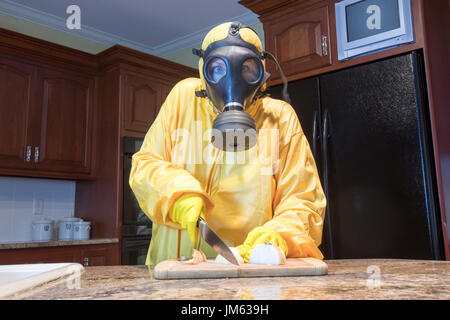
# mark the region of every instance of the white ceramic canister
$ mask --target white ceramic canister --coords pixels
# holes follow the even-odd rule
[[[86,240],[90,239],[90,236],[91,222],[85,221],[80,221],[72,223],[74,227],[73,234],[73,239],[76,240]]]
[[[53,221],[49,219],[43,219],[39,220],[33,221],[32,226],[32,237],[33,241],[51,241],[53,238]]]
[[[59,220],[58,225],[58,239],[61,240],[73,240],[73,231],[74,223],[82,220],[80,218],[70,217],[66,217],[68,218],[63,218]]]

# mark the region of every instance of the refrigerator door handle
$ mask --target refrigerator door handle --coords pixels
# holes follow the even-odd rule
[[[329,112],[325,108],[323,116],[322,144],[323,181],[323,186],[325,195],[327,199],[327,203],[325,215],[325,222],[327,225],[328,233],[327,233],[330,255],[329,259],[334,259],[333,238],[332,233],[331,214],[329,198],[328,181],[328,140],[330,137],[330,119]]]
[[[313,155],[316,161],[317,161],[317,141],[319,138],[320,137],[317,132],[317,119],[318,115],[317,111],[314,111],[313,118],[313,134],[312,149]]]

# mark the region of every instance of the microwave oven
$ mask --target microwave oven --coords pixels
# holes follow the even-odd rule
[[[402,45],[414,42],[414,38],[413,23],[410,0],[344,0],[335,4],[336,26],[337,39],[338,59],[340,61]]]

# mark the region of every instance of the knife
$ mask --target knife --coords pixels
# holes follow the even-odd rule
[[[223,256],[226,260],[235,265],[239,265],[239,263],[228,246],[225,243],[207,224],[205,220],[200,217],[197,222],[197,227],[198,227],[203,238],[217,253]]]

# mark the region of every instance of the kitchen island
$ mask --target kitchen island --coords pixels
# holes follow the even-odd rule
[[[373,259],[347,259],[343,260],[327,260],[328,268],[328,276],[276,277],[212,279],[154,280],[151,272],[146,266],[120,266],[86,267],[79,279],[61,279],[10,297],[8,299],[44,299],[48,300],[63,299],[140,299],[233,300],[262,299],[266,300],[341,299],[450,299],[450,261]]]

